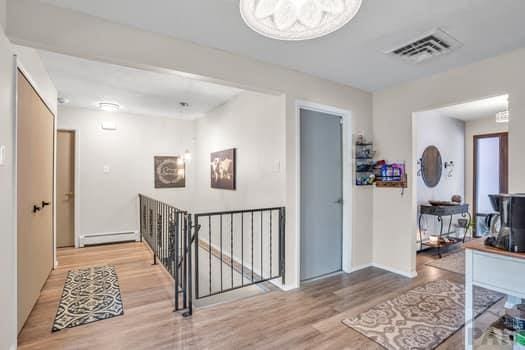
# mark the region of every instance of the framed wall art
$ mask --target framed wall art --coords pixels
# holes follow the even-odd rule
[[[186,184],[185,177],[185,163],[183,158],[178,156],[154,156],[154,178],[155,188],[184,188]]]
[[[236,148],[211,153],[210,165],[211,171],[211,188],[219,189],[232,190],[236,190]]]

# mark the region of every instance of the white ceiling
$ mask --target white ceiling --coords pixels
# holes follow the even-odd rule
[[[68,106],[93,109],[98,107],[98,102],[105,101],[116,102],[122,106],[122,112],[151,116],[174,117],[178,118],[193,119],[226,102],[238,94],[241,90],[212,83],[190,79],[174,74],[153,72],[93,61],[39,50],[40,55],[45,66],[59,92],[59,96],[69,99]],[[184,108],[180,106],[180,102],[188,102],[190,107]]]
[[[420,78],[525,46],[525,32],[523,25],[523,16],[525,12],[525,0],[364,0],[361,10],[353,20],[342,29],[326,37],[302,42],[283,42],[262,37],[251,30],[244,24],[239,14],[239,0],[39,0],[44,2],[72,9],[119,23],[131,25],[148,31],[161,33],[291,68],[335,81],[374,91],[402,82]],[[421,64],[412,64],[384,54],[384,52],[419,37],[438,27],[442,28],[463,44],[461,48],[452,53]]]
[[[508,108],[508,94],[500,96],[484,99],[437,109],[432,111],[442,116],[458,119],[466,121],[489,117],[493,116],[495,120],[496,113],[507,110]]]

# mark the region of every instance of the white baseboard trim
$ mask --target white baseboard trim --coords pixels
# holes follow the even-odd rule
[[[123,232],[118,232],[100,233],[86,234],[80,236],[80,248],[90,245],[113,243],[123,242],[130,241],[139,241],[140,237],[139,233],[135,231],[127,231]]]
[[[410,272],[400,270],[385,266],[380,264],[374,263],[371,265],[377,268],[391,272],[402,276],[410,278],[414,278],[417,277],[417,273],[416,271]]]
[[[275,280],[270,280],[271,283],[282,290],[283,291],[289,291],[300,288],[298,286],[290,285],[292,284],[287,284],[283,285],[281,282],[281,279],[273,279]]]
[[[358,265],[360,266],[353,267],[350,273],[356,272],[363,269],[375,266],[371,263],[367,263],[369,264]]]

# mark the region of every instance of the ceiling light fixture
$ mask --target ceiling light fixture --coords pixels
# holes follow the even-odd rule
[[[507,110],[505,111],[504,111],[496,113],[496,122],[499,123],[508,123],[509,121],[509,111]]]
[[[119,111],[121,107],[118,103],[110,102],[99,102],[98,105],[99,108],[104,111],[111,112],[115,112]]]
[[[361,7],[362,0],[240,0],[240,10],[242,18],[250,28],[262,35],[279,40],[306,40],[321,37],[336,31],[353,19]]]

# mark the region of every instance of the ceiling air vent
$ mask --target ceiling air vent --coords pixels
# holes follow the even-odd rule
[[[420,63],[451,52],[461,46],[460,42],[442,30],[440,28],[409,43],[404,44],[399,47],[387,52],[390,55],[396,56],[408,61],[416,63]]]

